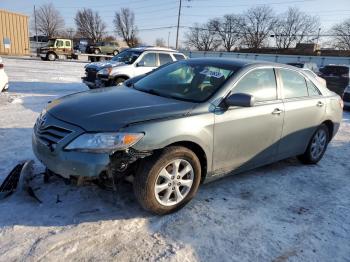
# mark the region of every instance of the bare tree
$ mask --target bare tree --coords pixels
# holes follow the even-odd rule
[[[45,4],[36,9],[35,14],[34,12],[34,17],[36,17],[36,26],[38,33],[39,33],[48,37],[49,38],[55,37],[57,36],[63,31],[64,27],[64,20],[61,15],[59,11],[56,9],[52,3],[48,4]],[[35,19],[33,19],[33,22],[31,26],[33,31],[35,31],[35,25],[34,23]]]
[[[81,37],[88,38],[92,40],[94,42],[101,41],[105,35],[106,25],[103,21],[98,12],[95,12],[91,9],[86,9],[84,8],[83,10],[79,10],[76,15],[75,20],[76,25],[77,29],[77,34]]]
[[[277,47],[286,49],[288,48],[295,47],[296,44],[308,39],[308,35],[316,33],[318,29],[320,24],[318,18],[313,16],[308,15],[296,8],[289,8],[288,11],[282,14],[278,17],[276,22],[273,28],[274,35]]]
[[[135,16],[133,12],[128,8],[122,8],[120,11],[115,13],[115,17],[113,21],[116,33],[124,40],[129,47],[134,47],[138,45],[139,44],[139,40],[137,37],[137,28],[135,24]]]
[[[213,25],[218,36],[221,38],[223,47],[227,50],[226,51],[230,52],[235,45],[240,42],[241,39],[242,29],[241,25],[243,24],[242,17],[237,15],[231,14],[230,15],[226,15],[221,19],[216,19],[212,20]]]
[[[255,48],[253,49],[261,48],[266,42],[270,34],[274,24],[276,20],[273,9],[267,6],[258,6],[248,10],[244,15],[244,18],[241,25],[242,29],[242,37],[243,43],[250,48]]]
[[[343,50],[350,50],[350,19],[348,19],[340,23],[333,26],[330,32],[333,36],[334,42],[333,46],[336,48]]]
[[[189,30],[185,35],[185,41],[186,45],[190,48],[193,47],[200,51],[215,51],[221,44],[221,40],[217,34],[215,26],[216,22],[215,20],[212,20],[207,23],[203,25],[196,24],[192,27]]]
[[[162,38],[157,38],[155,42],[155,45],[161,47],[166,47],[166,44],[164,39]]]

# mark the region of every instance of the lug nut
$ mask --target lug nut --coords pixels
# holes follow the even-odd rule
[[[168,184],[169,188],[172,184],[170,183]]]
[[[176,176],[172,176],[171,179],[173,180],[175,177]]]
[[[180,186],[181,184],[179,181],[177,185]]]
[[[175,187],[173,187],[172,190],[175,190]]]
[[[177,179],[180,179],[180,176],[177,176]]]

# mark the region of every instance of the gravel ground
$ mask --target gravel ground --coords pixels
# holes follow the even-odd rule
[[[242,174],[228,177],[200,187],[198,194],[192,202],[177,213],[162,217],[151,215],[140,208],[133,195],[131,186],[126,183],[117,195],[93,186],[78,187],[66,184],[58,179],[51,180],[49,184],[44,184],[40,173],[45,169],[36,159],[35,166],[36,177],[33,183],[36,193],[43,203],[39,204],[24,194],[16,194],[0,202],[0,261],[148,261],[350,261],[350,161],[350,113],[344,113],[343,122],[339,132],[330,145],[322,161],[316,166],[304,166],[293,158]],[[49,62],[15,59],[4,59],[6,69],[10,79],[10,92],[0,95],[0,182],[18,161],[35,158],[31,150],[31,134],[34,121],[47,102],[55,97],[87,89],[80,81],[84,64],[71,62]]]

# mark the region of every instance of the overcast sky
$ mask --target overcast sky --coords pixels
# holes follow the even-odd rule
[[[127,7],[134,11],[136,19],[136,23],[139,29],[139,34],[143,43],[154,44],[155,38],[162,38],[167,42],[170,33],[170,45],[175,46],[176,28],[162,29],[151,29],[154,28],[176,26],[178,10],[179,0],[76,0],[60,0],[52,2],[61,13],[65,20],[66,27],[74,27],[74,17],[77,10],[83,8],[91,8],[96,11],[98,11],[108,26],[109,34],[114,34],[112,20],[113,22],[114,13],[123,7]],[[206,22],[209,18],[219,17],[225,14],[234,13],[239,14],[251,7],[263,4],[269,5],[278,13],[284,12],[289,6],[298,7],[304,12],[320,17],[322,31],[328,29],[332,24],[340,22],[350,17],[350,0],[263,0],[182,0],[183,4],[181,20],[181,25],[185,26],[189,26],[197,22],[202,23]],[[38,6],[51,2],[46,0],[0,0],[0,9],[32,15],[34,5]],[[183,39],[183,34],[186,29],[181,29],[180,34],[180,40]]]

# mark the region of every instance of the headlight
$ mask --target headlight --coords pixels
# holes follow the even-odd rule
[[[86,152],[107,153],[117,150],[120,150],[128,148],[137,143],[144,135],[143,133],[85,133],[78,137],[65,147],[66,150],[70,150]]]
[[[106,67],[108,68],[105,68],[97,72],[99,73],[96,74],[101,75],[109,75],[111,73],[112,69],[111,67]]]

